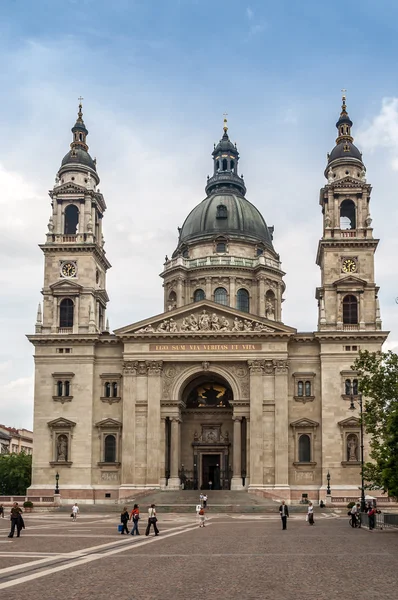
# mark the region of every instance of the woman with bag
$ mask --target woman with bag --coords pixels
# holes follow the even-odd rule
[[[153,504],[149,507],[148,512],[148,522],[146,530],[145,535],[148,536],[150,532],[151,525],[153,525],[155,536],[159,536],[159,531],[156,524],[157,522],[156,512],[155,508],[155,504]]]
[[[314,523],[314,514],[313,512],[314,510],[312,502],[309,502],[307,514],[307,518],[306,520],[310,523],[308,524],[313,525]]]
[[[124,534],[125,532],[129,535],[129,531],[127,525],[129,518],[129,514],[126,507],[124,507],[122,512],[121,513],[121,517],[122,529],[121,534]]]
[[[139,513],[139,508],[138,504],[134,504],[133,510],[131,512],[130,517],[133,524],[133,526],[131,530],[131,535],[135,535],[134,534],[135,531],[136,535],[140,535],[140,534],[138,530],[138,522],[140,518]]]

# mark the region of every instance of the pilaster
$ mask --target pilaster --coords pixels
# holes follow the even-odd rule
[[[289,430],[288,425],[288,362],[285,360],[274,360],[275,376],[275,487],[278,488],[288,487],[289,482],[288,477],[288,467],[289,463],[288,452],[288,434]]]
[[[160,469],[161,439],[161,426],[160,408],[163,361],[147,361],[148,373],[148,402],[147,425],[147,464],[146,487],[160,488]]]
[[[263,377],[265,360],[253,359],[248,361],[248,366],[250,370],[250,484],[249,488],[255,489],[263,486],[263,423],[262,419],[263,405],[262,401],[263,397]]]

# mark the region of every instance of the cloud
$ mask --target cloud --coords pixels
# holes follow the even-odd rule
[[[246,16],[249,23],[250,24],[249,29],[249,38],[250,38],[258,34],[263,32],[266,28],[266,23],[262,20],[255,16],[254,12],[249,5],[246,9]]]
[[[390,155],[390,163],[393,170],[398,171],[398,98],[394,97],[392,98],[383,98],[380,112],[374,117],[370,123],[361,128],[356,137],[359,144],[366,150],[373,152],[381,148],[388,148]]]
[[[249,7],[247,7],[246,10],[246,14],[248,19],[251,20],[253,19],[254,15],[254,14],[253,10]]]

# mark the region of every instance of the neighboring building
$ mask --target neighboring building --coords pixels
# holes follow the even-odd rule
[[[26,429],[18,429],[11,427],[0,425],[0,437],[2,449],[2,453],[19,453],[23,452],[26,454],[33,454],[33,432]]]
[[[285,287],[279,255],[273,245],[273,227],[268,227],[258,209],[246,199],[246,185],[238,171],[239,153],[229,139],[226,121],[222,138],[213,151],[214,170],[206,185],[206,198],[191,211],[180,230],[176,250],[163,266],[164,313],[109,333],[105,313],[108,300],[105,276],[110,265],[105,255],[102,225],[106,204],[99,185],[96,163],[88,154],[87,133],[80,104],[71,149],[62,161],[51,195],[52,209],[46,241],[41,246],[45,262],[42,311],[39,305],[35,334],[28,337],[35,347],[35,376],[33,481],[31,490],[40,495],[53,488],[55,470],[59,472],[62,496],[90,502],[132,496],[139,489],[155,488],[204,487],[261,490],[272,496],[299,501],[304,493],[314,500],[326,496],[326,475],[329,471],[334,495],[357,495],[360,482],[360,428],[358,414],[350,411],[350,395],[358,395],[357,376],[350,368],[360,350],[379,351],[388,334],[382,331],[373,257],[379,241],[374,239],[369,210],[371,187],[366,181],[362,155],[354,144],[344,98],[335,146],[328,158],[325,174],[327,181],[319,196],[323,220],[317,256],[322,282],[315,292],[318,303],[318,327],[316,332],[300,332],[282,322],[282,304]]]

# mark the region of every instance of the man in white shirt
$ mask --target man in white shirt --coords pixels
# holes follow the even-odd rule
[[[78,503],[75,503],[72,508],[73,521],[76,521],[78,512],[79,512],[79,508],[77,504]]]
[[[351,515],[352,527],[357,527],[357,519],[358,509],[357,505],[353,504],[355,505],[351,508]]]

